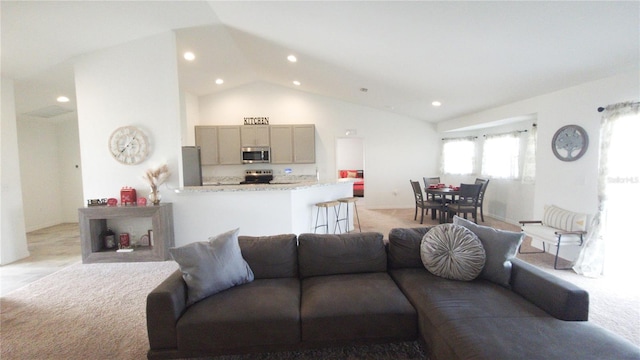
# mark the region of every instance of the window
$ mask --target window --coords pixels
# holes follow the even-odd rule
[[[637,199],[640,199],[640,162],[634,159],[636,137],[640,129],[640,116],[624,116],[616,119],[612,126],[606,159],[607,167],[606,187],[605,189],[607,202],[601,233],[605,238],[604,265],[604,271],[607,276],[621,276],[622,280],[627,277],[640,275],[638,267],[633,265],[640,249],[640,244],[634,236],[628,236],[629,224],[633,224],[637,217],[636,208]]]
[[[494,135],[487,135],[484,141],[482,159],[482,174],[494,178],[515,179],[519,178],[519,164],[520,142],[519,133],[513,133]]]
[[[455,139],[443,139],[442,158],[442,173],[447,174],[453,174],[466,175],[474,173],[475,151],[475,138],[459,138]]]

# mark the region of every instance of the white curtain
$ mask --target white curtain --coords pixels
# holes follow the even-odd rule
[[[579,274],[590,277],[597,277],[603,274],[605,261],[606,223],[608,205],[607,186],[609,174],[610,156],[610,150],[616,124],[620,119],[629,116],[638,116],[639,112],[639,102],[626,102],[607,106],[602,117],[600,131],[600,148],[598,186],[598,210],[591,222],[588,232],[587,238],[576,263],[573,269]],[[634,156],[628,158],[629,161],[637,161]],[[628,144],[631,149],[633,144]]]
[[[463,138],[459,138],[443,139],[442,148],[441,165],[440,174],[448,174],[467,175],[475,173],[474,171],[476,144],[476,137],[465,137]]]
[[[536,176],[536,157],[537,135],[537,128],[536,124],[533,124],[532,128],[529,130],[524,160],[522,178],[522,183],[527,184],[534,184]]]
[[[519,132],[511,132],[506,134],[486,135],[483,147],[482,158],[482,175],[495,178],[515,179],[519,177],[520,134]]]

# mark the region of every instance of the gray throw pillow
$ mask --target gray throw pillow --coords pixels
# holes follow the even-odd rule
[[[178,264],[188,288],[187,305],[191,305],[207,297],[232,287],[253,281],[254,274],[242,256],[238,241],[238,228],[210,238],[208,242],[196,242],[180,247],[169,249],[170,254]]]
[[[516,252],[524,237],[523,232],[515,232],[500,230],[485,226],[478,225],[461,217],[454,216],[453,220],[453,224],[461,225],[475,233],[479,238],[483,245],[486,255],[486,263],[480,277],[506,287],[510,287],[510,281],[512,264],[510,260],[516,256]]]
[[[472,232],[464,227],[451,224],[442,224],[434,227],[428,232],[424,236],[421,243],[421,249],[420,253],[422,261],[426,269],[433,274],[441,277],[454,280],[469,281],[475,279],[481,272],[485,264],[485,253],[482,244],[476,235]]]

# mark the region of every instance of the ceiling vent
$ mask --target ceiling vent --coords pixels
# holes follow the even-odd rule
[[[73,112],[74,111],[55,105],[44,107],[43,108],[29,112],[23,114],[25,115],[38,117],[45,118],[50,118],[61,115]]]

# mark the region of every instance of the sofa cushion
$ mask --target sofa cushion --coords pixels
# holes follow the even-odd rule
[[[423,236],[433,227],[421,227],[419,228],[395,228],[390,231],[388,237],[389,241],[388,252],[389,268],[424,268],[420,254],[420,247]]]
[[[417,338],[417,316],[415,310],[386,271],[377,273],[336,275],[312,277],[302,280],[301,318],[302,330],[302,340],[307,343],[322,342],[334,343],[339,342],[362,341],[381,339],[390,340],[409,340]]]
[[[266,346],[275,347],[286,344],[290,346],[300,341],[300,281],[295,278],[281,278],[277,279],[259,279],[247,284],[230,289],[207,298],[190,307],[177,323],[177,335],[178,349],[182,352],[204,352],[208,354],[242,352],[247,352],[253,348]]]
[[[478,238],[474,233],[462,226],[450,224],[443,224],[435,227],[426,233],[422,240],[421,247],[421,258],[424,265],[427,270],[435,275],[448,279],[466,281],[474,280],[481,272],[485,264],[485,252],[482,244]]]
[[[298,238],[299,242],[298,253],[300,277],[304,278],[312,276],[374,272],[385,272],[387,268],[387,257],[382,234],[373,232],[367,233],[354,233],[334,235],[322,234],[300,234]]]
[[[454,319],[470,319],[478,317],[520,317],[524,318],[541,317],[550,317],[547,313],[522,297],[510,290],[487,280],[479,278],[473,281],[453,281],[431,274],[425,269],[397,269],[389,271],[391,276],[416,309],[421,318],[427,318],[432,327],[437,327]]]
[[[479,317],[474,319],[454,320],[440,327],[438,331],[443,341],[432,357],[436,359],[576,359],[586,360],[615,359],[640,359],[640,349],[628,341],[597,325],[587,322],[579,322],[563,321],[550,317],[528,318],[515,318],[503,317],[497,318]]]
[[[255,279],[293,277],[298,277],[297,238],[296,234],[281,234],[283,235],[263,236],[258,237],[248,236],[239,236],[238,240],[242,253],[242,255],[249,265],[254,274]]]
[[[191,305],[200,300],[234,286],[250,282],[254,279],[253,272],[242,256],[237,237],[240,229],[235,229],[210,238],[208,242],[196,242],[184,246],[169,249],[171,256],[178,264],[188,288],[187,305]]]
[[[524,237],[524,233],[500,230],[485,226],[478,225],[472,222],[454,215],[453,224],[464,226],[476,234],[482,243],[486,254],[486,263],[480,277],[494,282],[505,287],[509,287],[511,272],[511,259],[516,256],[516,252]]]

